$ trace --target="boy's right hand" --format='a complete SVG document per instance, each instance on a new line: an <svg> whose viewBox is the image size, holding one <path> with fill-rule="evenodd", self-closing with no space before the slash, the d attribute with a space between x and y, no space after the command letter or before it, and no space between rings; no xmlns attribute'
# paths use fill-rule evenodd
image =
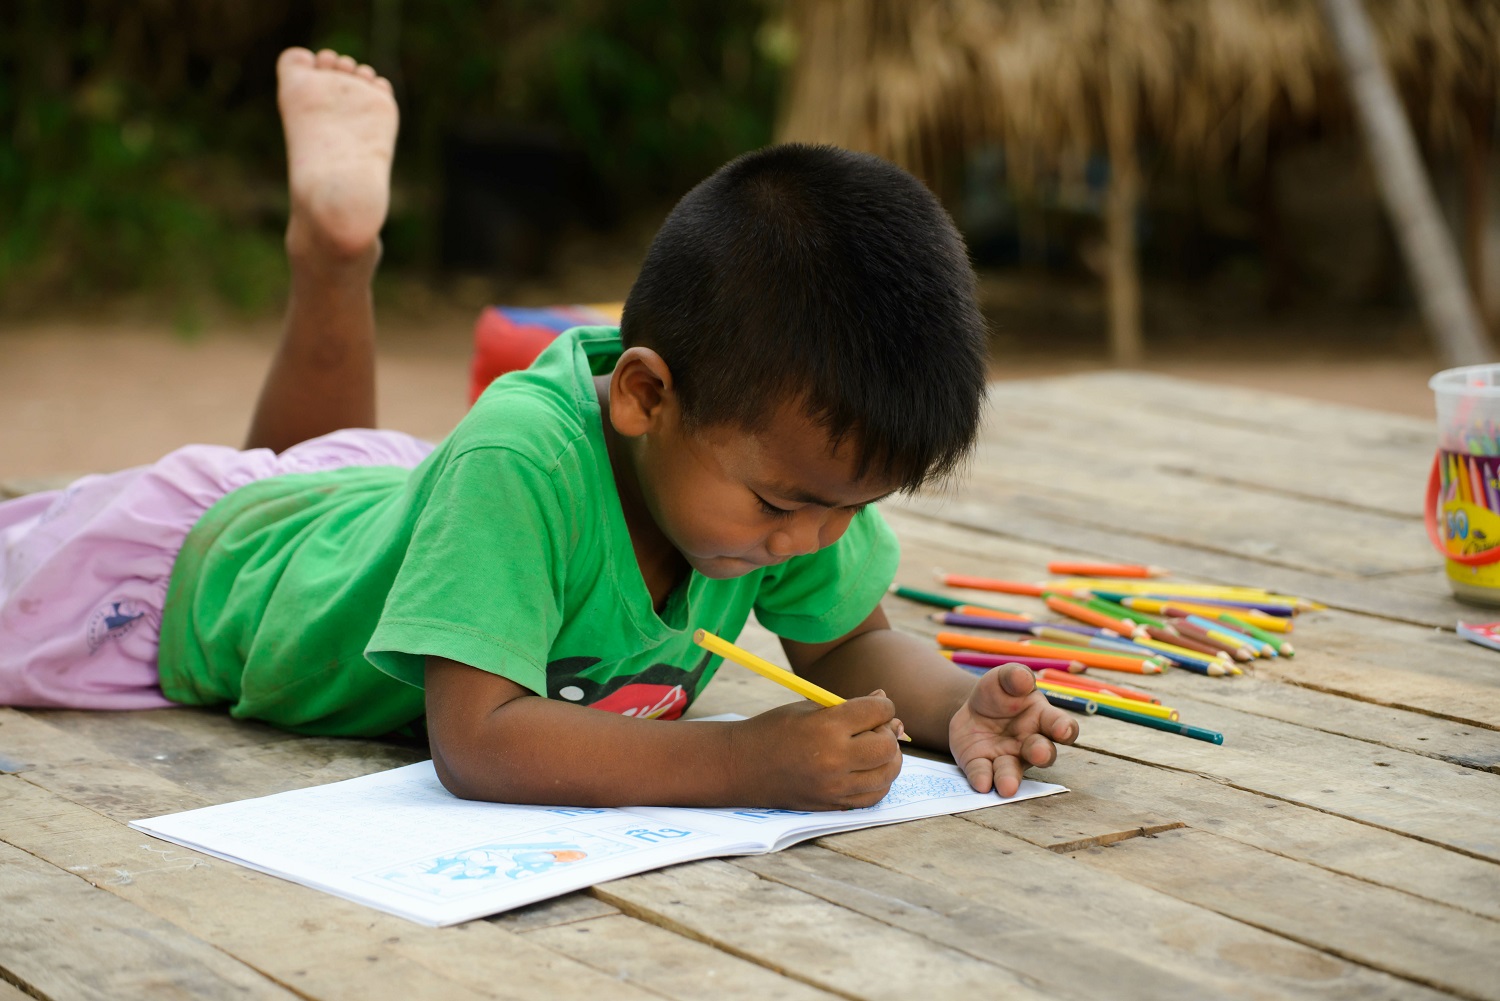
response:
<svg viewBox="0 0 1500 1001"><path fill-rule="evenodd" d="M879 691L827 708L804 701L778 707L737 724L729 763L733 787L745 791L745 802L785 809L810 810L852 809L871 806L883 799L901 769L901 755L897 738L901 723L894 719L894 704Z"/></svg>

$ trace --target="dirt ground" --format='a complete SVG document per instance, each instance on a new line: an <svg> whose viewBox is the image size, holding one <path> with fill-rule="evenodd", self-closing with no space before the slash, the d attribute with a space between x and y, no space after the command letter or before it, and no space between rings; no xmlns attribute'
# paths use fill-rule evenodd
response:
<svg viewBox="0 0 1500 1001"><path fill-rule="evenodd" d="M192 339L140 318L104 319L93 317L0 325L0 481L112 470L148 462L186 442L240 444L278 333L276 320L219 324ZM1203 381L1258 388L1427 417L1433 412L1426 380L1439 368L1413 318L1393 321L1396 329L1369 335L1364 346L1346 328L1335 338L1319 338L1316 323L1257 331L1253 326L1214 338L1148 332L1146 369ZM475 308L457 304L462 295L383 315L379 377L380 424L429 438L442 437L465 412L469 347ZM1016 325L997 334L993 375L1002 379L1036 378L1106 366L1101 334L1048 336L1041 321ZM607 286L591 297L564 287L551 301L598 301L624 292ZM535 291L507 301L543 301ZM486 302L481 292L466 301Z"/></svg>

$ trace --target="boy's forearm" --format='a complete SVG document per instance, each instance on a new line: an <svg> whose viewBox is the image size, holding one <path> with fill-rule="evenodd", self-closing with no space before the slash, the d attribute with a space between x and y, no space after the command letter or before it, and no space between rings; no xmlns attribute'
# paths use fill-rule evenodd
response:
<svg viewBox="0 0 1500 1001"><path fill-rule="evenodd" d="M592 806L661 805L700 806L733 805L747 793L734 782L732 723L640 720L527 695L510 701L483 718L461 727L431 727L434 764L447 789L464 798L503 802Z"/></svg>
<svg viewBox="0 0 1500 1001"><path fill-rule="evenodd" d="M897 716L916 744L945 752L949 750L949 721L973 690L975 677L938 654L927 641L884 627L855 635L814 662L799 669L799 674L847 699L867 694L879 687L894 702Z"/></svg>

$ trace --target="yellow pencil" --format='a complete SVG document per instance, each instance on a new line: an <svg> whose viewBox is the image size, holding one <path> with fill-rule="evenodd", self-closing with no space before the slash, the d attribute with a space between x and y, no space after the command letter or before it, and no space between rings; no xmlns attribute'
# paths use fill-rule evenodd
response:
<svg viewBox="0 0 1500 1001"><path fill-rule="evenodd" d="M1041 585L1045 590L1079 589L1120 593L1181 595L1185 600L1193 596L1206 597L1218 597L1231 600L1262 601L1299 609L1321 609L1327 606L1298 596L1281 594L1255 587L1166 582L1157 580L1147 581L1109 581L1106 587L1096 579L1084 578L1070 578L1045 582Z"/></svg>
<svg viewBox="0 0 1500 1001"><path fill-rule="evenodd" d="M1176 720L1180 717L1178 711L1174 708L1111 695L1105 692L1075 688L1057 683L1038 680L1036 685L1039 689L1093 701L1099 704L1112 706L1160 718Z"/></svg>
<svg viewBox="0 0 1500 1001"><path fill-rule="evenodd" d="M696 644L711 652L751 670L809 700L826 707L838 705L846 700L729 642L718 636L702 629L694 631L693 639ZM898 738L908 742L912 739L903 732Z"/></svg>

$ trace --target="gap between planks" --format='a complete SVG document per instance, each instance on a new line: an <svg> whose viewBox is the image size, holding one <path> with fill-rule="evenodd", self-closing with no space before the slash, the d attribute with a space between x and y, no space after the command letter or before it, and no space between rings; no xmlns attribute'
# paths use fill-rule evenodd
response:
<svg viewBox="0 0 1500 1001"><path fill-rule="evenodd" d="M1439 841L1408 830L1404 830L1315 804L1247 786L1221 776L1190 767L1172 765L1080 742L1078 746L1096 753L1134 763L1192 775L1241 791L1301 808L1308 809L1367 827L1404 837L1489 864L1497 864L1495 860L1481 853L1456 845Z"/></svg>

